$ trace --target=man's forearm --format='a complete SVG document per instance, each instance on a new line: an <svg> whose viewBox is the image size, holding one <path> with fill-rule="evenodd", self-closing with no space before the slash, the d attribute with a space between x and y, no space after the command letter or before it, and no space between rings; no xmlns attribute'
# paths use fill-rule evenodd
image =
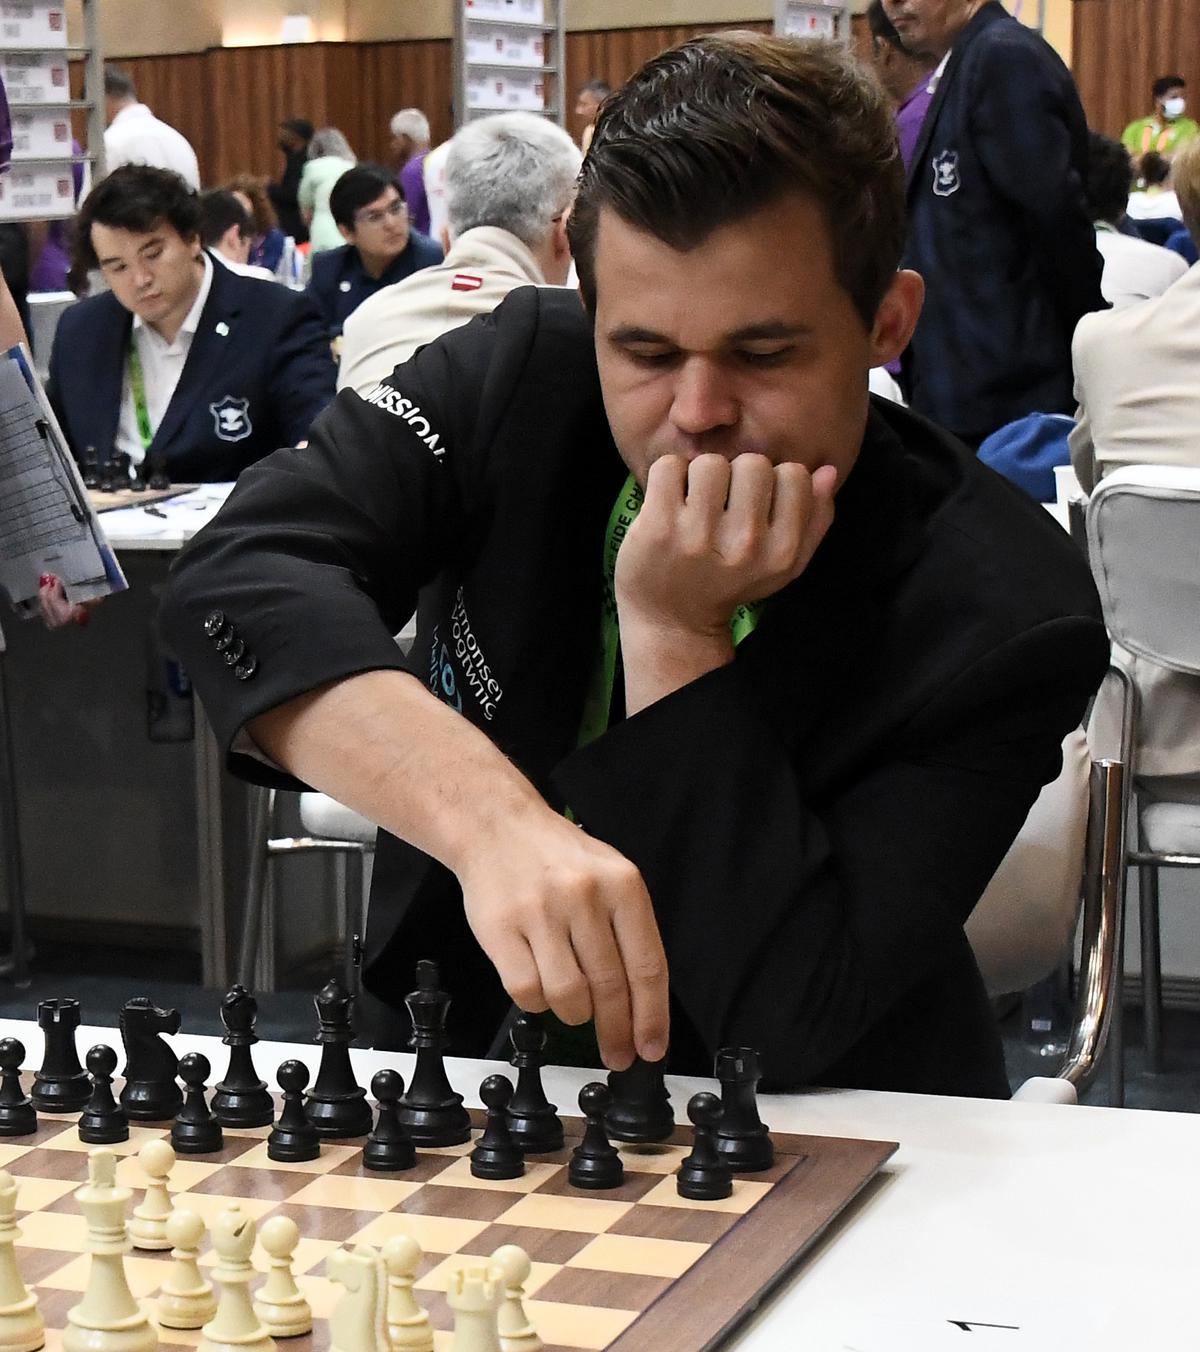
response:
<svg viewBox="0 0 1200 1352"><path fill-rule="evenodd" d="M661 626L624 618L621 627L622 658L624 670L626 714L631 716L695 680L733 660L734 648L728 632L711 635L665 629Z"/></svg>

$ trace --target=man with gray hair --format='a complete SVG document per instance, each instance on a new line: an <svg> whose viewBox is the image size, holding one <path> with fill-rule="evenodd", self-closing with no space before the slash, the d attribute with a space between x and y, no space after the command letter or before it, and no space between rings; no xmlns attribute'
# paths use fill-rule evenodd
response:
<svg viewBox="0 0 1200 1352"><path fill-rule="evenodd" d="M430 147L430 127L426 115L418 108L405 108L394 114L390 122L391 146L398 170L398 186L407 204L410 219L415 229L423 234L429 234L430 220L424 178L424 163Z"/></svg>
<svg viewBox="0 0 1200 1352"><path fill-rule="evenodd" d="M442 242L447 249L445 261L384 288L361 304L345 322L338 386L366 394L425 343L481 314L489 314L511 290L524 285L565 285L571 260L565 221L582 155L566 132L533 113L515 112L494 115L468 123L452 138L445 168L448 223Z"/></svg>
<svg viewBox="0 0 1200 1352"><path fill-rule="evenodd" d="M125 164L143 164L176 172L194 190L199 191L200 182L197 158L192 145L179 131L154 116L150 108L138 100L135 84L127 72L117 67L106 66L104 76L106 130L104 134L105 159L108 173Z"/></svg>

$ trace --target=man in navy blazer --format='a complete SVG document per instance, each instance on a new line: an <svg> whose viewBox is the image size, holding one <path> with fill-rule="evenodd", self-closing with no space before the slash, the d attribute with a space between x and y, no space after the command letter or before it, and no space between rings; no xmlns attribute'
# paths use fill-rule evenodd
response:
<svg viewBox="0 0 1200 1352"><path fill-rule="evenodd" d="M132 164L114 171L87 197L79 216L79 245L85 264L100 270L111 289L71 307L60 320L50 361L49 396L74 454L81 459L91 447L101 465L116 452L127 454L135 471L157 462L174 482L236 480L241 470L274 450L305 441L311 421L334 396L336 371L320 318L307 298L274 283L237 275L200 247L197 196L173 172Z"/></svg>
<svg viewBox="0 0 1200 1352"><path fill-rule="evenodd" d="M938 60L937 85L908 172L909 235L903 263L924 275L926 304L903 364L909 404L975 446L994 430L1028 413L1073 413L1074 407L1070 344L1075 326L1086 312L1106 308L1099 288L1102 268L1084 195L1088 148L1086 119L1070 72L1043 38L1016 20L995 0L883 0L905 48Z"/></svg>

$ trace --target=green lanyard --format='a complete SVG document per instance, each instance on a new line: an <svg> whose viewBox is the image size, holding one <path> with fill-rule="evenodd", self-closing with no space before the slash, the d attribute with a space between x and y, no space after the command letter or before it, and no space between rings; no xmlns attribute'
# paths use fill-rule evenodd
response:
<svg viewBox="0 0 1200 1352"><path fill-rule="evenodd" d="M602 571L602 608L598 657L585 699L578 743L581 747L598 738L608 728L620 641L615 585L615 568L619 549L644 500L644 492L631 473L627 479L611 512L605 538ZM737 607L730 621L730 630L735 648L753 631L758 622L762 606L760 602Z"/></svg>
<svg viewBox="0 0 1200 1352"><path fill-rule="evenodd" d="M137 349L135 338L131 334L128 364L129 377L139 436L145 452L148 452L154 436L150 421L145 392L143 369Z"/></svg>

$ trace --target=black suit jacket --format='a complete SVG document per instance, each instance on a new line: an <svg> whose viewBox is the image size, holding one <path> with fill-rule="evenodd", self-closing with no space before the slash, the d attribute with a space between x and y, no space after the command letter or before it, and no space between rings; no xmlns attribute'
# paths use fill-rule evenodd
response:
<svg viewBox="0 0 1200 1352"><path fill-rule="evenodd" d="M274 450L304 440L313 418L329 403L335 393L336 369L320 317L305 297L278 284L236 274L214 258L212 284L178 384L150 446L149 455L164 455L169 476L176 482L233 481L245 467ZM119 420L133 316L107 291L69 308L60 319L50 360L49 397L76 458L93 446L102 463L113 451Z"/></svg>
<svg viewBox="0 0 1200 1352"><path fill-rule="evenodd" d="M1072 76L1048 44L991 0L971 20L955 45L931 103L910 165L908 187L909 232L904 264L925 276L926 302L903 367L911 407L974 441L1030 412L1074 413L1070 342L1082 314L1106 307L1099 288L1102 268L1083 194L1087 154L1087 125Z"/></svg>
<svg viewBox="0 0 1200 1352"><path fill-rule="evenodd" d="M873 403L860 457L838 496L835 522L808 570L774 599L731 665L701 678L575 751L583 696L597 645L604 525L625 477L603 413L588 323L572 293L524 287L494 313L425 347L365 400L348 391L317 421L307 450L279 453L246 473L221 513L179 556L164 607L165 625L204 700L233 769L265 782L296 784L233 746L245 722L315 685L372 668L405 667L490 736L558 807L568 802L585 828L621 849L645 874L670 958L673 1067L705 1074L719 1045L756 1046L775 1086L821 1083L991 1095L1007 1094L999 1038L962 926L1042 786L1059 771L1059 747L1106 668L1107 642L1089 572L1066 534L1043 512L927 422L891 404ZM373 883L366 984L398 1006L420 955L441 959L460 1049L483 1051L505 1010L504 992L466 927L455 878L409 845L381 835ZM421 592L417 642L406 660L391 641ZM222 657L232 641L253 670L242 678Z"/></svg>

